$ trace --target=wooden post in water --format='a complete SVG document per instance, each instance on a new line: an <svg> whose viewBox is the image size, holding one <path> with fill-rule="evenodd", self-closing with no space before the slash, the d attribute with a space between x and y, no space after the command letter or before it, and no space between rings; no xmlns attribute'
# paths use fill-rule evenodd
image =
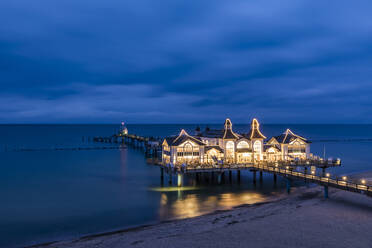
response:
<svg viewBox="0 0 372 248"><path fill-rule="evenodd" d="M256 170L253 170L253 183L256 184Z"/></svg>
<svg viewBox="0 0 372 248"><path fill-rule="evenodd" d="M259 173L259 178L261 184L263 181L263 173L261 170Z"/></svg>
<svg viewBox="0 0 372 248"><path fill-rule="evenodd" d="M277 180L277 176L274 172L273 176L274 184L276 184Z"/></svg>
<svg viewBox="0 0 372 248"><path fill-rule="evenodd" d="M288 178L286 178L286 189L288 194L290 194L291 186L291 180Z"/></svg>
<svg viewBox="0 0 372 248"><path fill-rule="evenodd" d="M218 179L218 184L221 184L222 180L222 174L220 171L218 174L217 181Z"/></svg>
<svg viewBox="0 0 372 248"><path fill-rule="evenodd" d="M233 171L229 170L229 182L232 183L232 172Z"/></svg>
<svg viewBox="0 0 372 248"><path fill-rule="evenodd" d="M240 170L238 170L237 173L237 178L239 184L240 182Z"/></svg>
<svg viewBox="0 0 372 248"><path fill-rule="evenodd" d="M326 184L324 187L324 197L326 200L329 196L328 195L328 187Z"/></svg>
<svg viewBox="0 0 372 248"><path fill-rule="evenodd" d="M179 173L177 175L177 186L180 187L182 186L183 182L183 174Z"/></svg>
<svg viewBox="0 0 372 248"><path fill-rule="evenodd" d="M170 170L168 174L169 176L168 181L169 179L169 185L172 185L172 173Z"/></svg>
<svg viewBox="0 0 372 248"><path fill-rule="evenodd" d="M164 168L162 168L160 169L161 173L160 176L161 180L161 184L163 187L164 179Z"/></svg>

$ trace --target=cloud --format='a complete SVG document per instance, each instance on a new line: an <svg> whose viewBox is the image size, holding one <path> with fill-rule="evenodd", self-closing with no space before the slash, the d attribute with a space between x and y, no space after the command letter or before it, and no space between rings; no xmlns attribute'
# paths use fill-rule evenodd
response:
<svg viewBox="0 0 372 248"><path fill-rule="evenodd" d="M259 2L210 0L197 2L157 1L144 0L136 1L79 1L67 0L62 2L39 0L34 0L31 6L27 0L6 0L0 2L0 21L6 25L0 25L0 87L1 95L0 122L117 122L124 116L127 121L138 122L218 122L227 115L239 122L249 122L250 116L258 116L268 122L371 122L372 118L365 115L372 109L367 98L372 90L371 76L372 54L370 30L372 26L369 10L372 6L369 1L360 1L351 7L348 1L309 2L288 0Z"/></svg>

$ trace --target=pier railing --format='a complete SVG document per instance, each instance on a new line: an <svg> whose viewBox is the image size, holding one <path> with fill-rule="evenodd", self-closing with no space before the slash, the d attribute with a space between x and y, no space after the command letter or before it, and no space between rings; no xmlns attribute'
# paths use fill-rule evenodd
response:
<svg viewBox="0 0 372 248"><path fill-rule="evenodd" d="M299 179L304 181L316 183L323 186L328 187L328 186L354 192L364 193L372 197L372 185L367 184L367 182L362 179L358 181L344 177L331 175L322 170L322 173L318 173L314 170L310 171L310 173L296 170L296 167L283 164L279 165L279 163L265 163L261 162L261 163L234 164L212 165L184 166L175 166L173 167L161 165L164 168L171 173L173 172L179 174L207 172L222 172L235 170L237 171L246 170L266 172L285 177L286 178Z"/></svg>
<svg viewBox="0 0 372 248"><path fill-rule="evenodd" d="M356 192L363 191L372 192L372 185L368 185L364 179L361 179L359 183L351 179L347 179L347 177L333 177L328 173L320 175L314 172L310 173L306 173L292 170L291 168L285 168L275 167L264 165L253 165L253 167L264 171L271 172L287 177L290 176L296 178L313 181L322 185L327 185L333 187L344 189L351 191L358 191Z"/></svg>

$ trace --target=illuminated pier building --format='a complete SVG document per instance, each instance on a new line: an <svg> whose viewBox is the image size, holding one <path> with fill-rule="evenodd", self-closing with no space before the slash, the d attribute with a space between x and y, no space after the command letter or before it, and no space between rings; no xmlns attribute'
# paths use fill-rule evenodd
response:
<svg viewBox="0 0 372 248"><path fill-rule="evenodd" d="M257 161L268 161L272 162L277 161L304 160L308 159L312 156L310 153L310 142L300 136L295 134L288 129L282 134L268 139L260 132L260 125L256 118L251 121L251 130L247 133L234 133L230 119L226 119L223 130L217 130L206 128L203 132L197 127L195 135L190 135L183 129L178 136L174 137L165 138L162 144L162 162L166 164L170 163L175 164L214 164L218 163L229 164L238 164L251 163Z"/></svg>

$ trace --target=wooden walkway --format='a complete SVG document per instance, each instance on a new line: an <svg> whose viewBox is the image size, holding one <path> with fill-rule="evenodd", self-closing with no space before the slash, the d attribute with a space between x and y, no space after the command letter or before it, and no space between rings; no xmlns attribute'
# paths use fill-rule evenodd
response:
<svg viewBox="0 0 372 248"><path fill-rule="evenodd" d="M270 173L274 175L274 181L277 175L286 178L287 182L287 190L289 194L292 180L301 180L307 182L315 183L324 187L324 196L328 199L328 187L338 188L339 189L363 194L372 197L372 185L368 185L364 179L356 182L345 177L335 177L325 172L325 167L320 176L313 171L310 173L297 171L293 167L287 166L283 167L279 166L264 164L257 164L251 163L249 164L242 164L218 167L216 166L190 167L192 168L182 167L171 168L165 165L159 165L161 168L161 176L163 176L163 170L169 174L174 173L178 175L178 186L182 186L183 175L185 174L210 172L217 173L219 184L221 175L225 172L229 172L231 178L231 171L237 171L239 176L241 170L251 170L254 174L254 182L256 179L256 172L259 171L262 177L262 172Z"/></svg>

